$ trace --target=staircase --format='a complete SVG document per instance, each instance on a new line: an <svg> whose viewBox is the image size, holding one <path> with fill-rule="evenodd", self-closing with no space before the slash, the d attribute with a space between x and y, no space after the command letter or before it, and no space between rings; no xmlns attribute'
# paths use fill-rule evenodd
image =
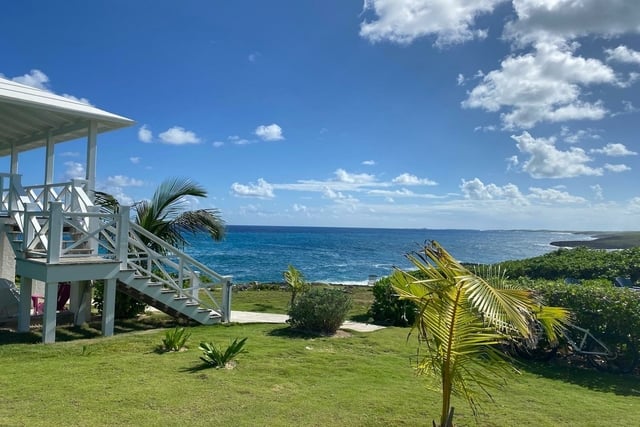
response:
<svg viewBox="0 0 640 427"><path fill-rule="evenodd" d="M171 316L209 325L229 320L231 278L219 274L129 220L130 207L122 206L117 214L93 205L84 191L84 181L21 188L19 175L10 175L11 188L1 188L2 203L0 214L5 217L3 226L17 259L46 264L47 269L67 270L72 277L81 267L85 270L107 264L111 265L120 264L116 276L118 290L162 311ZM213 292L215 287L222 288L222 307L218 304Z"/></svg>

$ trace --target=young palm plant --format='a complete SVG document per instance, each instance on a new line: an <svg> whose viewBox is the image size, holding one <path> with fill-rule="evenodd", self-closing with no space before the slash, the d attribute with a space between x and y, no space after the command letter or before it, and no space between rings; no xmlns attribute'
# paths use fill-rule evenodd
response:
<svg viewBox="0 0 640 427"><path fill-rule="evenodd" d="M515 370L508 357L501 349L501 343L531 339L536 325L541 325L550 341L555 341L568 319L568 311L557 307L541 307L532 292L507 282L504 273L499 270L487 271L483 278L473 273L457 261L436 242L431 242L419 252L407 256L418 270L417 272L395 271L391 278L394 288L401 299L413 301L420 309L414 328L424 349L417 366L418 374L428 374L438 381L442 397L442 405L439 426L452 427L453 409L451 402L451 394L459 394L466 398L475 416L477 412L476 394L478 389L490 396L488 387L498 385L505 375Z"/></svg>
<svg viewBox="0 0 640 427"><path fill-rule="evenodd" d="M293 266L289 265L287 270L283 274L284 279L289 288L291 292L290 307L294 306L297 295L306 292L310 287L306 281L303 274Z"/></svg>

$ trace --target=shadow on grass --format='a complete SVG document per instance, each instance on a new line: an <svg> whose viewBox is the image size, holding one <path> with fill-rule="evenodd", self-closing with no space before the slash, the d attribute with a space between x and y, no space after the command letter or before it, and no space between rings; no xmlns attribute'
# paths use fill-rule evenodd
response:
<svg viewBox="0 0 640 427"><path fill-rule="evenodd" d="M252 304L252 309L248 311L258 312L262 312L273 313L278 312L278 307L272 304L259 303L256 303Z"/></svg>
<svg viewBox="0 0 640 427"><path fill-rule="evenodd" d="M551 379L573 384L593 390L601 392L608 392L625 396L640 396L640 379L637 375L625 374L627 375L617 374L605 373L590 369L576 366L555 364L553 363L531 362L519 366L519 368L532 374Z"/></svg>
<svg viewBox="0 0 640 427"><path fill-rule="evenodd" d="M266 334L272 336L282 337L294 339L312 339L317 338L328 337L332 335L330 335L309 331L291 328L290 326L273 329Z"/></svg>
<svg viewBox="0 0 640 427"><path fill-rule="evenodd" d="M89 323L79 326L73 325L73 317L69 318L64 315L59 315L56 331L56 342L65 342L84 339L90 339L97 338L102 336L102 330L101 320L99 316L93 318ZM114 327L114 334L116 335L125 333L136 332L161 328L170 328L183 323L169 317L145 316L134 319L124 319L116 320ZM37 344L42 342L42 325L38 323L39 319L32 319L32 325L29 332L21 333L17 332L17 325L10 324L6 325L0 329L0 345L17 344Z"/></svg>

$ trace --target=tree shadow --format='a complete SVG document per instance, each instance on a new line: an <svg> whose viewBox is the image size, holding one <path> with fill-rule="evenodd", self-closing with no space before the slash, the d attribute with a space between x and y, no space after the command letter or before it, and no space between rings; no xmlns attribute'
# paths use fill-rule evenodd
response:
<svg viewBox="0 0 640 427"><path fill-rule="evenodd" d="M537 376L570 383L596 391L613 393L618 395L629 396L640 396L640 379L637 375L627 374L617 374L602 372L580 366L569 365L565 360L560 359L548 363L540 362L532 362L522 363L519 368Z"/></svg>
<svg viewBox="0 0 640 427"><path fill-rule="evenodd" d="M288 338L293 339L305 339L324 338L332 336L336 334L325 334L312 331L296 329L292 328L289 326L282 327L273 329L266 334L272 336Z"/></svg>

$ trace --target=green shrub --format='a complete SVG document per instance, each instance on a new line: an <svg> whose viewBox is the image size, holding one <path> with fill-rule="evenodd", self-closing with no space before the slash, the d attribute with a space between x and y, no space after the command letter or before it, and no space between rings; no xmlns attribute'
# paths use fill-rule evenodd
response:
<svg viewBox="0 0 640 427"><path fill-rule="evenodd" d="M376 323L387 324L397 326L404 326L413 325L416 316L417 308L413 301L400 300L393 288L389 277L384 277L377 281L372 288L374 300L369 310L369 315L373 318Z"/></svg>
<svg viewBox="0 0 640 427"><path fill-rule="evenodd" d="M506 270L508 277L515 278L524 276L534 279L545 279L552 280L570 278L582 280L587 279L603 279L612 280L617 276L631 277L634 282L640 279L640 247L615 251L597 250L581 247L573 249L562 249L537 257L521 260L504 262L499 265Z"/></svg>
<svg viewBox="0 0 640 427"><path fill-rule="evenodd" d="M290 309L288 313L290 317L288 321L293 328L317 333L332 334L336 332L345 320L348 312L351 308L352 304L352 300L350 296L339 289L318 288L314 288L309 291L299 296L294 304Z"/></svg>
<svg viewBox="0 0 640 427"><path fill-rule="evenodd" d="M200 358L208 367L223 368L232 366L230 364L236 356L242 353L245 353L244 347L247 337L240 340L237 337L225 350L210 342L201 342L199 348L204 353Z"/></svg>
<svg viewBox="0 0 640 427"><path fill-rule="evenodd" d="M568 284L559 281L555 282L545 282L539 281L533 284L533 288L539 292L543 299L545 305L560 306L567 308L573 313L573 323L588 330L597 338L606 344L609 349L617 354L616 358L609 361L608 365L616 370L623 372L629 371L640 359L640 296L640 292L622 288L616 288L609 284L603 285L595 281L580 285Z"/></svg>
<svg viewBox="0 0 640 427"><path fill-rule="evenodd" d="M191 335L191 333L186 331L185 327L174 327L176 328L166 331L165 336L163 340L163 346L166 351L179 351L184 348L187 341Z"/></svg>

